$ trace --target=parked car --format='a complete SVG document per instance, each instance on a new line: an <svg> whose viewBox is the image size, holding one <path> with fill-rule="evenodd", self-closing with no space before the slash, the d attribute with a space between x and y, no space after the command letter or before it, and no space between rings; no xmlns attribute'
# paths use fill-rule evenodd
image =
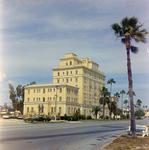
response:
<svg viewBox="0 0 149 150"><path fill-rule="evenodd" d="M18 115L18 119L23 119L23 115Z"/></svg>
<svg viewBox="0 0 149 150"><path fill-rule="evenodd" d="M3 119L9 119L11 117L8 115L3 115Z"/></svg>

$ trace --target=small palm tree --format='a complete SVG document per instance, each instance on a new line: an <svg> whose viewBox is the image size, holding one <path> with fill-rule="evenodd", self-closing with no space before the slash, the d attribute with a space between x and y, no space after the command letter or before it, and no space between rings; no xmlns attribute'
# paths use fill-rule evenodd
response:
<svg viewBox="0 0 149 150"><path fill-rule="evenodd" d="M137 101L137 104L135 105L138 105L139 111L139 118L140 116L140 107L142 102L139 98Z"/></svg>
<svg viewBox="0 0 149 150"><path fill-rule="evenodd" d="M121 96L120 95L117 91L114 95L116 97L116 101L117 101L119 100L117 99ZM116 121L117 119L117 102L116 103Z"/></svg>
<svg viewBox="0 0 149 150"><path fill-rule="evenodd" d="M127 105L128 101L127 98L124 102L126 109L126 113L127 111ZM127 118L127 112L126 114L126 120Z"/></svg>
<svg viewBox="0 0 149 150"><path fill-rule="evenodd" d="M98 112L101 112L101 108L98 106L94 106L92 110L92 113L93 111L96 117L96 121L97 120L97 116Z"/></svg>
<svg viewBox="0 0 149 150"><path fill-rule="evenodd" d="M111 101L111 104L108 104L109 111L111 108L111 114L112 112L115 116L116 114L116 102L115 101Z"/></svg>
<svg viewBox="0 0 149 150"><path fill-rule="evenodd" d="M122 94L121 106L122 108L122 121L123 119L123 94L125 94L127 93L123 90L119 93Z"/></svg>
<svg viewBox="0 0 149 150"><path fill-rule="evenodd" d="M127 59L127 68L128 72L129 90L130 101L131 111L131 125L132 137L136 137L136 128L134 111L133 100L133 85L132 76L131 66L130 53L130 49L133 54L137 53L138 52L138 48L132 45L131 41L134 39L137 42L141 42L146 43L147 39L146 40L146 35L149 33L144 29L139 29L144 25L139 23L138 18L134 17L129 18L127 17L126 17L121 20L121 26L117 23L112 24L111 26L114 31L114 33L117 38L121 38L121 42L126 45Z"/></svg>
<svg viewBox="0 0 149 150"><path fill-rule="evenodd" d="M112 78L108 80L107 84L110 84L110 121L111 119L111 99L112 87L112 83L116 83L116 81Z"/></svg>
<svg viewBox="0 0 149 150"><path fill-rule="evenodd" d="M99 100L99 103L103 105L103 121L104 119L104 107L106 103L109 103L108 99L105 97L107 97L111 94L107 91L109 90L103 86L101 90L100 91L100 92L103 97L102 96Z"/></svg>

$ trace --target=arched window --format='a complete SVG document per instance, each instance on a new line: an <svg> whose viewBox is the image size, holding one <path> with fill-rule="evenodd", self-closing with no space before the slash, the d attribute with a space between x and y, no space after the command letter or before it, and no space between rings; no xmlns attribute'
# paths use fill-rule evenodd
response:
<svg viewBox="0 0 149 150"><path fill-rule="evenodd" d="M76 69L76 74L77 76L78 72Z"/></svg>
<svg viewBox="0 0 149 150"><path fill-rule="evenodd" d="M58 78L57 83L59 83L59 79Z"/></svg>
<svg viewBox="0 0 149 150"><path fill-rule="evenodd" d="M68 72L67 70L67 74L68 76Z"/></svg>
<svg viewBox="0 0 149 150"><path fill-rule="evenodd" d="M60 76L60 73L58 71L58 76Z"/></svg>
<svg viewBox="0 0 149 150"><path fill-rule="evenodd" d="M53 113L53 107L51 107L51 113Z"/></svg>
<svg viewBox="0 0 149 150"><path fill-rule="evenodd" d="M66 79L67 84L68 83L68 79Z"/></svg>
<svg viewBox="0 0 149 150"><path fill-rule="evenodd" d="M61 107L59 107L59 113L61 113Z"/></svg>
<svg viewBox="0 0 149 150"><path fill-rule="evenodd" d="M78 81L76 77L76 83Z"/></svg>
<svg viewBox="0 0 149 150"><path fill-rule="evenodd" d="M62 92L62 88L60 88L60 94Z"/></svg>
<svg viewBox="0 0 149 150"><path fill-rule="evenodd" d="M62 101L62 97L59 97L59 101L61 102Z"/></svg>
<svg viewBox="0 0 149 150"><path fill-rule="evenodd" d="M68 113L70 113L70 106L68 109Z"/></svg>
<svg viewBox="0 0 149 150"><path fill-rule="evenodd" d="M70 61L70 65L72 65L72 61Z"/></svg>
<svg viewBox="0 0 149 150"><path fill-rule="evenodd" d="M53 97L53 101L55 101L55 97Z"/></svg>
<svg viewBox="0 0 149 150"><path fill-rule="evenodd" d="M30 98L28 98L28 103L30 100Z"/></svg>

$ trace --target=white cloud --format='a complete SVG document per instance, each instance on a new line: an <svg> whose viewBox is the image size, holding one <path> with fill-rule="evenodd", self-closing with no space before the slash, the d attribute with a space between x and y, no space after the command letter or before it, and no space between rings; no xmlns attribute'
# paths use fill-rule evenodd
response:
<svg viewBox="0 0 149 150"><path fill-rule="evenodd" d="M11 80L8 80L7 83L12 85L15 86L15 82Z"/></svg>

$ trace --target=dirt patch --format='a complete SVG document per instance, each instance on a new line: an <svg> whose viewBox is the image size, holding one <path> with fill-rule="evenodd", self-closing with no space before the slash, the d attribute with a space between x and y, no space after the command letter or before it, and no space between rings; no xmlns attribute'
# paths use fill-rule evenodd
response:
<svg viewBox="0 0 149 150"><path fill-rule="evenodd" d="M147 137L139 137L135 138L124 136L122 136L114 140L108 145L101 150L149 150L149 136Z"/></svg>

